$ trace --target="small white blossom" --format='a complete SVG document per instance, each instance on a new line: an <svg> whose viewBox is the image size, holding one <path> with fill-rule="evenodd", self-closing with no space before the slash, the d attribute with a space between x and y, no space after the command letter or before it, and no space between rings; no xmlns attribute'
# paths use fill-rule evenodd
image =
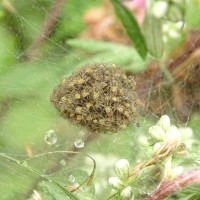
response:
<svg viewBox="0 0 200 200"><path fill-rule="evenodd" d="M168 32L170 29L170 27L168 23L164 23L162 26L162 29L164 33L168 33Z"/></svg>
<svg viewBox="0 0 200 200"><path fill-rule="evenodd" d="M154 144L153 149L154 152L157 152L160 147L161 147L162 143L160 142L158 142Z"/></svg>
<svg viewBox="0 0 200 200"><path fill-rule="evenodd" d="M193 135L193 131L190 127L186 127L184 128L180 128L178 129L181 135L182 142L185 143L187 149L188 148L192 148L193 141L192 137Z"/></svg>
<svg viewBox="0 0 200 200"><path fill-rule="evenodd" d="M132 189L129 185L128 187L127 187L121 191L120 196L121 196L121 200L133 200L134 199Z"/></svg>
<svg viewBox="0 0 200 200"><path fill-rule="evenodd" d="M193 134L193 130L189 127L184 127L186 128L181 127L183 128L179 128L179 132L180 132L183 138L187 140L187 139L192 138Z"/></svg>
<svg viewBox="0 0 200 200"><path fill-rule="evenodd" d="M170 118L166 115L165 115L161 116L161 117L157 124L165 131L170 127Z"/></svg>
<svg viewBox="0 0 200 200"><path fill-rule="evenodd" d="M168 8L168 3L165 1L157 1L154 5L152 9L152 14L153 12L154 17L159 18L163 17L166 13Z"/></svg>
<svg viewBox="0 0 200 200"><path fill-rule="evenodd" d="M178 29L179 29L183 28L184 24L184 22L182 21L180 21L175 24Z"/></svg>
<svg viewBox="0 0 200 200"><path fill-rule="evenodd" d="M154 126L153 126L149 128L149 132L152 137L153 138L159 141L164 141L166 139L166 135L164 131L160 126L156 125Z"/></svg>
<svg viewBox="0 0 200 200"><path fill-rule="evenodd" d="M129 162L125 159L122 159L117 162L115 167L117 175L121 178L123 179L127 177L128 177L130 170L130 166Z"/></svg>
<svg viewBox="0 0 200 200"><path fill-rule="evenodd" d="M181 35L179 31L174 29L170 29L172 30L169 30L169 36L174 39L176 39L180 37Z"/></svg>
<svg viewBox="0 0 200 200"><path fill-rule="evenodd" d="M163 174L164 178L168 177L171 171L172 159L171 155L169 158L168 157L164 163L164 176Z"/></svg>
<svg viewBox="0 0 200 200"><path fill-rule="evenodd" d="M182 166L179 166L171 170L170 175L170 179L176 178L177 177L183 173L184 169Z"/></svg>
<svg viewBox="0 0 200 200"><path fill-rule="evenodd" d="M109 181L110 186L117 190L122 189L124 186L124 184L122 180L117 177L111 177L110 176Z"/></svg>
<svg viewBox="0 0 200 200"><path fill-rule="evenodd" d="M166 133L168 141L171 141L176 140L179 144L181 141L181 137L179 132L176 126L171 126L167 129Z"/></svg>

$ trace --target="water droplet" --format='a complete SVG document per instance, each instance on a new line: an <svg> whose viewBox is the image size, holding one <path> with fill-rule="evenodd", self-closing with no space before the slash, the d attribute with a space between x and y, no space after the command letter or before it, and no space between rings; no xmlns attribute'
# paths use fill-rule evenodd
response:
<svg viewBox="0 0 200 200"><path fill-rule="evenodd" d="M66 164L66 162L63 158L60 162L60 165L65 166Z"/></svg>
<svg viewBox="0 0 200 200"><path fill-rule="evenodd" d="M84 141L81 139L77 139L74 144L76 144L74 145L78 148L83 148L84 146Z"/></svg>
<svg viewBox="0 0 200 200"><path fill-rule="evenodd" d="M71 174L68 178L69 182L74 183L75 181L75 177L72 175Z"/></svg>
<svg viewBox="0 0 200 200"><path fill-rule="evenodd" d="M57 141L57 135L56 135L54 130L50 129L50 130L46 132L48 133L46 133L44 138L45 142L49 145L52 145L56 143Z"/></svg>

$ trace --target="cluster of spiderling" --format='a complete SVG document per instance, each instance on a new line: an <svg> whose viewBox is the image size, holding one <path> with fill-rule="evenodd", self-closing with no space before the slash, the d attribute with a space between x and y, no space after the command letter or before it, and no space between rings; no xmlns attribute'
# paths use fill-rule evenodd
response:
<svg viewBox="0 0 200 200"><path fill-rule="evenodd" d="M53 92L51 96L51 101L63 118L67 119L74 124L79 125L87 129L91 132L100 133L116 132L121 129L125 129L128 125L134 121L135 117L135 98L134 91L135 83L132 78L128 78L123 70L115 65L103 64L97 63L99 64L87 65L83 67L69 77L65 78L57 87Z"/></svg>

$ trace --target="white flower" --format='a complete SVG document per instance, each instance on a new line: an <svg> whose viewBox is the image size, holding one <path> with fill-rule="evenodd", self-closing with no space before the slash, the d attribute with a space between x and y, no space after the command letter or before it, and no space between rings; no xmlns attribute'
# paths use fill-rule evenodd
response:
<svg viewBox="0 0 200 200"><path fill-rule="evenodd" d="M184 22L182 21L180 21L176 23L175 26L179 29L183 28L184 24Z"/></svg>
<svg viewBox="0 0 200 200"><path fill-rule="evenodd" d="M171 155L170 157L165 160L164 165L164 176L163 174L164 178L168 177L171 171L172 159Z"/></svg>
<svg viewBox="0 0 200 200"><path fill-rule="evenodd" d="M116 172L119 177L123 179L127 177L128 177L130 170L130 166L129 162L125 159L123 159L119 160L116 164Z"/></svg>
<svg viewBox="0 0 200 200"><path fill-rule="evenodd" d="M184 127L186 128L181 127L183 128L179 128L180 133L183 138L187 140L187 139L192 138L193 134L193 130L189 127Z"/></svg>
<svg viewBox="0 0 200 200"><path fill-rule="evenodd" d="M152 14L153 12L154 17L159 18L163 17L166 13L168 8L168 3L165 1L159 1L155 3L152 9Z"/></svg>
<svg viewBox="0 0 200 200"><path fill-rule="evenodd" d="M170 127L170 118L166 115L165 115L161 116L161 117L157 124L158 125L165 131Z"/></svg>
<svg viewBox="0 0 200 200"><path fill-rule="evenodd" d="M161 146L163 144L160 142L156 142L158 143L154 144L153 149L154 152L157 152Z"/></svg>
<svg viewBox="0 0 200 200"><path fill-rule="evenodd" d="M179 34L181 33L177 31L179 30L172 29L170 30L169 31L169 36L174 39L175 39L179 38L181 34Z"/></svg>
<svg viewBox="0 0 200 200"><path fill-rule="evenodd" d="M110 176L109 181L110 186L117 190L122 189L124 186L124 184L122 180L117 177L111 177Z"/></svg>
<svg viewBox="0 0 200 200"><path fill-rule="evenodd" d="M176 140L179 144L181 141L181 137L179 132L176 126L171 126L167 129L166 133L168 141L171 141Z"/></svg>
<svg viewBox="0 0 200 200"><path fill-rule="evenodd" d="M164 131L160 126L156 125L154 126L153 126L149 128L149 132L152 137L153 138L159 141L164 141L166 138L165 132Z"/></svg>
<svg viewBox="0 0 200 200"><path fill-rule="evenodd" d="M176 178L177 177L183 173L184 169L182 166L179 166L171 170L170 175L170 179Z"/></svg>
<svg viewBox="0 0 200 200"><path fill-rule="evenodd" d="M162 26L162 30L164 33L168 33L168 32L170 29L170 27L168 23L163 23Z"/></svg>
<svg viewBox="0 0 200 200"><path fill-rule="evenodd" d="M186 127L184 128L180 128L178 129L180 133L183 144L184 142L186 146L186 148L192 148L193 141L192 137L193 135L193 131L190 127Z"/></svg>
<svg viewBox="0 0 200 200"><path fill-rule="evenodd" d="M121 200L133 200L134 199L132 189L129 185L128 187L127 187L121 191L120 196L121 196Z"/></svg>

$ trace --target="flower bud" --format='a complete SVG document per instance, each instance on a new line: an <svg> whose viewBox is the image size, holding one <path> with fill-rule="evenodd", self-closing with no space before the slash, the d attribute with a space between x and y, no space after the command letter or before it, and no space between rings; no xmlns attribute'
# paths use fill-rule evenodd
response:
<svg viewBox="0 0 200 200"><path fill-rule="evenodd" d="M171 141L176 140L179 144L181 141L181 137L179 132L176 126L170 126L167 130L166 132L167 138L170 142Z"/></svg>
<svg viewBox="0 0 200 200"><path fill-rule="evenodd" d="M177 177L183 173L184 169L182 166L179 166L171 170L170 177L170 179L176 178Z"/></svg>
<svg viewBox="0 0 200 200"><path fill-rule="evenodd" d="M124 184L122 180L117 177L111 177L110 176L109 181L110 186L117 190L118 190L124 187Z"/></svg>
<svg viewBox="0 0 200 200"><path fill-rule="evenodd" d="M167 158L164 163L164 175L163 176L164 178L169 177L170 172L171 172L172 158L171 156Z"/></svg>
<svg viewBox="0 0 200 200"><path fill-rule="evenodd" d="M181 141L185 144L187 149L192 148L193 142L194 142L192 138L193 134L193 130L189 127L184 127L186 128L180 128L178 129L181 136Z"/></svg>
<svg viewBox="0 0 200 200"><path fill-rule="evenodd" d="M154 17L159 18L163 17L166 13L168 8L168 5L166 1L159 1L155 3L153 7L152 12L154 16Z"/></svg>
<svg viewBox="0 0 200 200"><path fill-rule="evenodd" d="M179 131L183 139L187 140L188 139L192 138L193 134L193 130L189 127L184 127L186 128L179 128Z"/></svg>
<svg viewBox="0 0 200 200"><path fill-rule="evenodd" d="M128 187L127 187L121 191L120 195L122 200L134 200L132 189L129 185Z"/></svg>
<svg viewBox="0 0 200 200"><path fill-rule="evenodd" d="M123 159L119 160L116 164L116 172L119 177L123 179L128 177L130 170L130 165L129 163L126 159Z"/></svg>
<svg viewBox="0 0 200 200"><path fill-rule="evenodd" d="M181 34L178 30L172 29L171 29L168 34L169 34L169 35L172 39L176 39L180 38Z"/></svg>
<svg viewBox="0 0 200 200"><path fill-rule="evenodd" d="M162 143L160 142L158 142L154 144L153 149L154 152L157 152L160 147L161 147Z"/></svg>
<svg viewBox="0 0 200 200"><path fill-rule="evenodd" d="M177 5L178 4L170 4L170 6L168 6L167 18L171 21L173 22L177 22L183 20L184 18L184 14L183 9L182 7Z"/></svg>
<svg viewBox="0 0 200 200"><path fill-rule="evenodd" d="M161 117L157 124L158 125L165 131L170 127L170 118L166 115L165 115L161 116Z"/></svg>
<svg viewBox="0 0 200 200"><path fill-rule="evenodd" d="M160 126L156 125L154 126L153 126L149 128L149 132L153 139L155 139L159 141L164 141L166 138L165 132L164 131Z"/></svg>

